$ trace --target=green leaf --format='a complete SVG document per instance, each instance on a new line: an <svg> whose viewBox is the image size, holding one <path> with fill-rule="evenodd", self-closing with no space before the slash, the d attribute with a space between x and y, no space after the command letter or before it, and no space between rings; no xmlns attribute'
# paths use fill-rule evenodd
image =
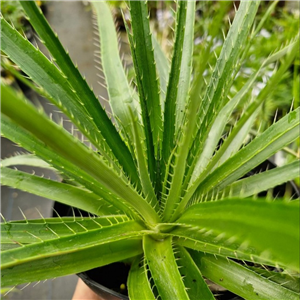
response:
<svg viewBox="0 0 300 300"><path fill-rule="evenodd" d="M135 191L121 174L117 174L104 160L104 159L91 150L86 147L63 129L50 120L44 115L36 111L34 107L20 99L7 87L3 85L2 90L2 113L11 118L26 130L32 133L59 155L80 168L100 183L105 188L109 190L109 193L114 193L118 195L132 206L134 206L137 211L142 210L141 215L145 213L145 217L151 223L156 223L158 220L158 216L153 208Z"/></svg>
<svg viewBox="0 0 300 300"><path fill-rule="evenodd" d="M192 67L194 36L195 11L196 1L188 1L187 4L186 19L186 23L184 26L184 38L182 48L182 52L181 65L179 69L178 92L177 90L176 109L175 132L178 133L183 122L189 91Z"/></svg>
<svg viewBox="0 0 300 300"><path fill-rule="evenodd" d="M131 34L124 16L123 15L123 19L125 26L128 38L134 65L135 69L137 87L139 94L140 98L142 118L144 126L139 127L144 129L145 143L146 145L143 156L145 157L147 164L147 170L146 172L154 184L155 186L159 181L157 175L155 171L156 164L157 164L155 156L155 149L151 127L150 120L145 93L142 78L143 77L142 72L144 71L139 69L139 65L141 62L138 63L138 59L136 51L136 43L133 39L132 33ZM137 158L137 163L139 167L142 164L139 161L140 158ZM140 139L136 133L134 135L135 140ZM134 128L134 132L137 132L137 128ZM135 126L135 120L132 125ZM135 150L138 151L138 150L135 146ZM129 113L133 116L132 112ZM160 141L157 142L160 143Z"/></svg>
<svg viewBox="0 0 300 300"><path fill-rule="evenodd" d="M196 244L198 241L202 243L201 250L210 253L209 245L213 245L219 248L217 253L213 250L211 252L236 258L249 260L255 262L256 258L261 259L273 265L278 264L295 270L299 270L299 247L300 243L299 238L299 203L277 201L275 202L267 202L263 200L258 201L249 199L230 199L211 202L205 202L194 205L185 211L183 215L177 220L176 224L183 224L172 230L172 235L179 235L187 239L193 240ZM233 252L230 255L228 249Z"/></svg>
<svg viewBox="0 0 300 300"><path fill-rule="evenodd" d="M105 148L102 142L102 137L99 130L95 127L93 122L91 122L90 117L75 92L72 91L67 79L65 75L60 72L54 64L49 61L46 57L27 40L25 39L2 18L1 19L1 26L2 30L1 39L1 48L9 57L13 61L44 90L50 95L49 100L64 112L70 119L95 146L101 150Z"/></svg>
<svg viewBox="0 0 300 300"><path fill-rule="evenodd" d="M5 222L0 224L1 228L1 244L11 242L18 243L19 245L36 243L38 242L56 239L59 237L63 237L94 230L99 230L100 228L107 227L118 224L131 221L126 215L110 215L112 216L94 217L62 217L43 219L37 219Z"/></svg>
<svg viewBox="0 0 300 300"><path fill-rule="evenodd" d="M13 187L43 197L81 209L97 215L110 214L116 211L109 204L100 197L93 193L74 186L31 175L27 173L1 167L1 184Z"/></svg>
<svg viewBox="0 0 300 300"><path fill-rule="evenodd" d="M29 18L30 22L40 37L42 41L48 49L54 58L56 63L67 78L68 82L71 86L87 111L92 121L101 132L104 139L107 143L116 157L124 168L128 175L132 177L135 182L138 182L136 171L134 167L133 161L128 149L124 143L93 92L81 75L78 69L72 61L69 55L64 49L57 36L53 31L39 8L34 1L20 1L22 6ZM108 153L110 152L107 148L105 151Z"/></svg>
<svg viewBox="0 0 300 300"><path fill-rule="evenodd" d="M15 266L1 269L1 285L5 286L43 280L77 273L123 260L133 257L142 253L141 241L138 239L129 239L100 244L96 238L94 246L74 250L67 253L58 252L54 255L47 257L38 257L34 260L22 263L23 264L16 262ZM2 252L3 257L2 262L4 262L6 257L22 251L26 255L27 248L31 249L35 247L38 254L41 250L41 244L34 244L28 246L7 251Z"/></svg>
<svg viewBox="0 0 300 300"><path fill-rule="evenodd" d="M207 139L208 135L213 124L222 107L226 104L226 97L230 88L230 84L233 80L233 72L235 71L237 60L241 53L250 28L252 24L260 2L258 1L242 1L237 12L232 25L225 40L220 56L219 56L208 86L205 92L203 100L201 100L201 108L198 112L198 128L190 153L188 163L189 168L187 171L186 180L189 181L195 165L203 150L204 144Z"/></svg>
<svg viewBox="0 0 300 300"><path fill-rule="evenodd" d="M138 129L137 124L138 120L135 120L133 123L134 147L135 145L136 152L137 162L139 174L144 194L145 198L151 205L153 207L158 210L158 203L148 170L147 166L147 162L144 147L145 149L144 141L140 139L139 135L138 134ZM131 111L132 118L134 121L134 117Z"/></svg>
<svg viewBox="0 0 300 300"><path fill-rule="evenodd" d="M129 207L128 203L125 204L123 200L110 192L102 186L91 176L85 172L79 167L71 163L68 159L58 155L55 151L54 153L51 148L35 136L13 122L9 118L2 114L1 115L1 131L2 135L35 154L40 157L58 170L62 172L71 179L75 180L89 190L92 191L100 197L106 200L118 209L135 218L139 218L136 214L134 208Z"/></svg>
<svg viewBox="0 0 300 300"><path fill-rule="evenodd" d="M176 106L176 102L178 93L178 87L180 75L180 72L177 71L180 70L183 52L182 53L185 34L184 27L186 24L187 1L177 1L177 9L176 30L176 34L172 59L167 90L165 106L164 115L163 143L162 146L162 159L163 157L162 168L167 163L170 155L174 147L175 141ZM164 177L164 169L162 174Z"/></svg>
<svg viewBox="0 0 300 300"><path fill-rule="evenodd" d="M193 251L192 250L192 255L196 263L201 270L204 276L216 283L237 294L245 299L254 300L258 299L263 300L280 300L284 299L295 300L299 299L299 294L285 288L259 275L245 267L231 260L220 257Z"/></svg>
<svg viewBox="0 0 300 300"><path fill-rule="evenodd" d="M256 267L248 266L248 268L265 278L278 284L285 288L295 292L298 294L300 293L300 279L299 274L291 274L290 275L288 271L285 271L281 272L268 270L267 268L260 268Z"/></svg>
<svg viewBox="0 0 300 300"><path fill-rule="evenodd" d="M283 49L283 53L279 54L285 54L287 51L287 54L284 60L281 64L279 69L272 76L265 86L251 104L247 108L233 128L229 135L225 140L221 147L214 156L207 169L205 174L208 174L215 166L219 164L223 156L228 151L226 150L231 148L235 149L239 149L236 146L236 137L240 135L240 132L249 121L249 117L250 118L257 113L257 111L261 105L268 97L274 90L274 86L277 86L283 77L284 74L292 63L298 50L299 46L299 37L296 37L294 41L290 43L287 49ZM271 62L276 58L276 53L275 56L271 56L269 61L268 58L265 63ZM229 153L233 152L229 150ZM241 144L241 142L238 143Z"/></svg>
<svg viewBox="0 0 300 300"><path fill-rule="evenodd" d="M200 270L197 266L188 252L185 248L178 246L176 250L178 250L175 255L180 273L183 278L184 285L187 289L187 292L190 299L198 299L213 300L215 299L213 295L208 286L203 278Z"/></svg>
<svg viewBox="0 0 300 300"><path fill-rule="evenodd" d="M191 178L190 185L202 172L207 165L211 158L220 140L226 125L233 111L238 104L247 94L257 78L260 73L260 68L256 73L252 75L239 92L222 108L220 112L216 117L214 122L211 128L206 141L202 152L196 164Z"/></svg>
<svg viewBox="0 0 300 300"><path fill-rule="evenodd" d="M159 43L156 37L152 34L152 42L154 50L154 55L156 64L157 72L159 78L160 86L160 102L162 113L164 113L165 100L167 88L169 72L170 68L168 60Z"/></svg>
<svg viewBox="0 0 300 300"><path fill-rule="evenodd" d="M114 23L108 4L104 2L92 2L95 13L96 13L101 46L101 56L103 71L106 81L110 104L113 114L124 139L128 142L130 148L133 142L132 130L132 123L135 121L131 119L130 109L135 115L139 115L140 111L140 105L134 98L133 93L130 88L127 79L119 54L117 35Z"/></svg>
<svg viewBox="0 0 300 300"><path fill-rule="evenodd" d="M205 193L212 188L222 189L254 168L278 151L296 139L299 134L300 114L299 116L300 108L298 108L288 114L270 127L259 136L257 137L245 147L243 148L219 167L214 170L200 185L197 190L198 193ZM201 175L195 182L195 186L202 180Z"/></svg>
<svg viewBox="0 0 300 300"><path fill-rule="evenodd" d="M230 196L231 197L240 197L238 196L246 197L257 194L263 191L267 190L294 179L299 176L299 172L300 166L299 161L294 161L292 163L266 171L262 173L258 174L252 176L235 182L229 185L219 193L220 197L222 194L222 198ZM215 196L218 197L218 195Z"/></svg>
<svg viewBox="0 0 300 300"><path fill-rule="evenodd" d="M165 177L170 172L170 176L163 187L163 192L168 189L169 191L167 196L163 194L162 207L162 211L164 208L164 221L169 220L175 209L180 199L182 189L182 181L184 176L186 161L189 148L186 146L189 145L192 138L192 129L196 122L195 106L197 106L196 102L188 101L187 93L188 93L189 78L191 67L191 62L184 52L182 56L180 78L177 94L177 98L176 105L178 106L177 110L178 112L179 107L185 105L185 101L187 101L187 107L181 107L182 109L186 109L185 116L185 120L184 124L181 124L182 128L179 135L175 150L174 158L169 158L173 170L169 172L167 167ZM183 48L189 52L192 48L192 42L195 7L195 3L192 1L187 3L187 12L185 28L186 32L185 34ZM180 122L183 121L181 116Z"/></svg>
<svg viewBox="0 0 300 300"><path fill-rule="evenodd" d="M132 35L133 44L131 46L135 59L133 60L137 78L137 82L139 90L142 113L142 117L145 128L146 135L149 140L153 142L153 145L147 145L148 148L154 146L156 157L158 157L158 148L159 150L162 137L162 115L160 103L158 84L156 73L156 67L154 57L154 52L152 44L148 14L147 5L145 1L129 1L128 3L130 8Z"/></svg>
<svg viewBox="0 0 300 300"><path fill-rule="evenodd" d="M11 242L24 246L26 244L40 243L42 241L54 240L58 238L67 237L81 233L85 233L89 231L98 230L105 227L109 227L113 225L133 222L125 215L108 215L110 216L96 217L61 217L45 219L24 220L1 223L1 244Z"/></svg>
<svg viewBox="0 0 300 300"><path fill-rule="evenodd" d="M179 299L183 300L189 298L184 285L176 263L172 246L172 241L170 237L163 240L155 240L151 237L145 236L143 240L143 246L147 264L148 264L154 283L158 291L159 295L162 299Z"/></svg>
<svg viewBox="0 0 300 300"><path fill-rule="evenodd" d="M22 155L18 155L7 158L1 160L1 167L6 167L18 165L23 165L35 167L39 167L41 168L53 170L55 171L56 169L52 167L47 163L41 159L32 154L20 154Z"/></svg>
<svg viewBox="0 0 300 300"><path fill-rule="evenodd" d="M129 296L131 300L140 300L142 299L153 300L157 299L153 295L149 279L148 278L148 270L143 258L139 255L134 261L131 266L128 277L128 288Z"/></svg>

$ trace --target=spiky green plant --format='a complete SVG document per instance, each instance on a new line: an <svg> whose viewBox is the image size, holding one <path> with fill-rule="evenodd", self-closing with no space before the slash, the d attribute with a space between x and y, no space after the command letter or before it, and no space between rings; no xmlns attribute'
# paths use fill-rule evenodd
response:
<svg viewBox="0 0 300 300"><path fill-rule="evenodd" d="M204 278L208 279L247 299L299 299L299 202L257 198L253 196L298 176L299 161L242 179L244 175L297 138L299 131L299 108L291 111L246 145L245 139L263 102L276 87L292 62L298 49L299 38L295 37L287 46L269 56L238 93L231 100L227 96L249 42L249 35L260 1L242 1L224 43L208 85L197 72L206 62L201 60L192 66L195 1L181 1L177 3L175 36L171 66L150 32L146 3L142 1L130 1L131 27L127 28L136 77L136 89L129 84L119 56L116 32L110 11L105 2L93 2L98 21L102 63L111 107L115 123L111 121L47 22L33 1L21 1L22 5L32 25L52 56L50 61L2 18L1 48L4 53L32 79L34 89L64 112L93 147L88 147L10 88L2 84L2 134L33 153L2 160L2 184L7 185L55 200L89 212L91 217L64 217L48 219L2 222L2 286L8 286L76 273L115 262L130 259L131 265L127 284L130 299L215 299ZM270 63L281 59L267 85L244 107L244 112L219 147L219 142L233 111L253 87L261 71ZM20 164L49 167L56 170L66 180L56 182L12 169L7 166Z"/></svg>

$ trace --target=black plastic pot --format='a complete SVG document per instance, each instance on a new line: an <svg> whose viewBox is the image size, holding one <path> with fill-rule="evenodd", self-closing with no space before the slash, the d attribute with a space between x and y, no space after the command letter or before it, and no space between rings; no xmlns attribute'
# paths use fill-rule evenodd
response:
<svg viewBox="0 0 300 300"><path fill-rule="evenodd" d="M129 300L126 285L128 274L130 267L123 263L114 263L109 265L77 274L94 292L103 298L109 300ZM73 216L74 214L77 216L88 216L88 213L77 209L73 209L69 206L56 202L55 201L53 217L57 217L56 211L61 216ZM296 199L300 197L300 192L298 187L291 181L276 187L273 190L273 197L284 197L287 188L291 191L292 198ZM277 166L270 161L266 161L244 176L244 177L248 177L265 170L273 169ZM214 297L218 300L244 300L242 298L226 290L227 291L218 291ZM261 197L266 196L267 192L262 192L257 195Z"/></svg>

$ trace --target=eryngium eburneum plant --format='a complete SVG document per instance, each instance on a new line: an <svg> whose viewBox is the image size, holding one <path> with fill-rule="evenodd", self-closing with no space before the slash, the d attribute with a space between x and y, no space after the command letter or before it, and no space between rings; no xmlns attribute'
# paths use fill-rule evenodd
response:
<svg viewBox="0 0 300 300"><path fill-rule="evenodd" d="M52 60L46 57L2 18L1 48L7 57L22 69L32 81L31 86L60 109L92 145L87 146L9 87L2 84L2 134L32 153L2 160L2 184L7 185L55 200L89 212L91 217L65 217L49 219L2 222L2 286L8 286L72 274L119 261L132 261L127 284L130 299L215 299L204 278L208 279L247 299L298 299L299 245L299 202L282 199L264 199L255 197L258 193L298 177L299 161L245 178L247 173L296 139L299 133L299 108L293 110L247 144L246 137L264 100L272 93L293 61L298 51L298 37L275 49L232 99L228 97L229 90L247 53L248 45L254 37L250 38L259 1L242 1L226 38L209 82L203 81L201 71L207 69L206 61L198 61L192 65L195 7L194 1L178 1L176 12L176 24L172 60L168 61L150 30L146 3L142 1L128 1L131 18L127 30L135 73L135 86L129 84L119 56L117 37L112 16L106 2L93 2L101 44L101 58L114 124L110 119L33 1L21 1L22 5L33 27L51 54ZM56 170L64 180L56 182L7 167L18 164L45 166ZM250 99L244 99L250 90L255 88L256 80L267 65L276 62L273 74L264 87ZM236 107L242 101L246 103L242 114L224 138L224 129Z"/></svg>

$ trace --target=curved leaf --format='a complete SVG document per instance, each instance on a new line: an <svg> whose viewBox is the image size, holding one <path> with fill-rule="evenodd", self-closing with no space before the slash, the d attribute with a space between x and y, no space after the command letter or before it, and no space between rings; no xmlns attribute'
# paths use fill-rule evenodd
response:
<svg viewBox="0 0 300 300"><path fill-rule="evenodd" d="M185 211L181 217L177 220L176 224L181 224L170 233L174 235L180 234L181 237L194 240L196 245L197 240L204 244L217 246L220 250L217 254L240 258L252 261L256 261L256 258L269 262L273 265L278 264L295 270L299 270L299 249L300 245L299 236L299 203L277 201L273 202L260 201L248 199L230 199L211 202L205 202L194 205ZM210 252L204 245L201 251ZM227 254L229 249L234 253Z"/></svg>
<svg viewBox="0 0 300 300"><path fill-rule="evenodd" d="M128 1L131 18L131 25L133 34L132 37L133 43L130 48L134 51L135 60L133 60L137 76L137 82L139 90L143 122L148 139L153 142L152 148L154 146L156 157L158 157L158 148L159 150L162 137L162 127L163 127L158 85L154 55L150 30L150 25L148 19L148 13L146 1Z"/></svg>
<svg viewBox="0 0 300 300"><path fill-rule="evenodd" d="M10 186L43 197L71 206L84 210L97 215L111 214L117 211L115 209L100 197L93 193L74 186L39 177L23 172L1 167L1 184Z"/></svg>
<svg viewBox="0 0 300 300"><path fill-rule="evenodd" d="M157 289L159 294L162 299L179 299L184 300L189 298L184 285L176 263L173 251L172 245L172 241L170 237L163 240L155 240L151 237L145 236L143 240L143 247L147 264L148 264L154 283Z"/></svg>
<svg viewBox="0 0 300 300"><path fill-rule="evenodd" d="M35 167L39 167L41 168L53 170L55 171L56 169L51 166L43 160L39 158L32 154L20 154L22 155L18 155L7 158L1 160L1 167L6 167L18 165L23 165Z"/></svg>
<svg viewBox="0 0 300 300"><path fill-rule="evenodd" d="M48 279L73 274L78 273L133 257L142 253L141 241L136 239L128 240L121 240L109 243L101 244L96 246L76 250L76 251L44 258L40 257L39 259L14 266L14 267L2 269L1 274L1 285L6 286ZM13 251L19 251L27 248L18 248L4 252L6 257ZM40 247L36 251L40 253L41 249ZM32 248L33 245L27 246Z"/></svg>
<svg viewBox="0 0 300 300"><path fill-rule="evenodd" d="M138 256L135 260L131 266L129 273L128 280L128 288L129 296L131 300L142 300L140 299L154 300L156 299L154 295L153 294L148 277L148 271L145 262L144 262L142 257Z"/></svg>
<svg viewBox="0 0 300 300"><path fill-rule="evenodd" d="M182 53L185 34L184 26L186 25L186 21L187 3L189 2L183 1L177 1L177 9L176 30L176 34L172 59L169 76L166 98L164 114L163 142L162 145L162 156L163 162L161 163L162 167L167 163L170 155L174 147L175 141L176 104L178 92L178 86L180 74L179 70L180 70L183 52ZM164 169L162 174L164 177Z"/></svg>
<svg viewBox="0 0 300 300"><path fill-rule="evenodd" d="M299 160L292 163L263 172L244 179L239 180L229 185L224 189L220 192L219 196L226 197L237 197L241 196L246 197L257 194L260 192L267 190L294 179L299 176L300 164ZM214 196L218 198L218 195Z"/></svg>
<svg viewBox="0 0 300 300"><path fill-rule="evenodd" d="M15 221L6 222L0 224L1 228L1 243L6 242L12 242L20 244L18 245L26 244L39 243L43 241L51 240L63 237L69 237L76 234L83 233L94 230L98 230L102 228L131 221L126 215L111 215L113 216L93 217L63 217L44 219L39 219Z"/></svg>
<svg viewBox="0 0 300 300"><path fill-rule="evenodd" d="M193 251L192 255L196 263L206 277L216 283L237 294L245 299L254 300L283 300L281 299L295 300L299 299L299 294L285 288L259 275L245 267L231 260L227 260L219 256L215 256L207 254L199 253Z"/></svg>
<svg viewBox="0 0 300 300"><path fill-rule="evenodd" d="M13 122L5 115L1 114L1 134L31 152L40 157L61 172L62 172L71 179L75 180L89 190L92 191L100 197L106 200L118 209L135 218L139 218L135 212L134 208L130 207L127 202L125 205L123 200L110 192L102 186L91 176L85 172L79 167L71 163L68 158L64 158L55 152L53 152L51 148L32 134Z"/></svg>
<svg viewBox="0 0 300 300"><path fill-rule="evenodd" d="M58 154L83 170L112 192L118 195L131 205L135 207L137 211L142 210L141 215L145 213L145 217L150 223L154 223L158 220L158 216L153 208L132 188L128 182L118 174L105 162L103 158L98 155L93 151L85 147L82 143L78 142L75 138L53 122L48 119L44 115L37 112L34 107L20 99L7 87L3 85L2 90L3 99L2 104L2 113L11 118L25 129L34 134L39 139L47 145Z"/></svg>
<svg viewBox="0 0 300 300"><path fill-rule="evenodd" d="M214 121L220 112L221 108L226 104L226 97L230 88L230 84L234 79L232 75L236 68L236 63L242 51L244 43L255 17L260 1L242 1L236 14L234 20L226 38L209 83L205 92L203 100L201 102L201 108L198 112L198 128L190 153L187 174L187 180L190 180L194 167L203 150L204 145Z"/></svg>
<svg viewBox="0 0 300 300"><path fill-rule="evenodd" d="M288 144L295 140L299 136L300 112L300 107L288 114L270 127L246 146L229 159L223 164L212 172L200 185L197 190L198 193L204 193L212 188L216 188L221 189L225 187L248 172ZM201 180L201 175L195 182L196 186Z"/></svg>
<svg viewBox="0 0 300 300"><path fill-rule="evenodd" d="M215 299L207 284L202 276L201 272L186 249L177 245L177 250L175 255L176 257L178 266L181 276L183 276L183 281L190 299L195 300L200 299L211 300Z"/></svg>
<svg viewBox="0 0 300 300"><path fill-rule="evenodd" d="M21 1L20 3L28 16L30 22L54 58L56 63L67 78L69 83L82 103L90 117L100 131L104 139L102 142L106 141L110 148L126 171L137 183L138 181L132 158L125 144L120 137L118 133L94 94L86 82L81 75L78 69L72 61L69 55L64 49L57 36L49 25L39 8L34 1ZM111 150L105 149L100 150L104 150L109 154Z"/></svg>

